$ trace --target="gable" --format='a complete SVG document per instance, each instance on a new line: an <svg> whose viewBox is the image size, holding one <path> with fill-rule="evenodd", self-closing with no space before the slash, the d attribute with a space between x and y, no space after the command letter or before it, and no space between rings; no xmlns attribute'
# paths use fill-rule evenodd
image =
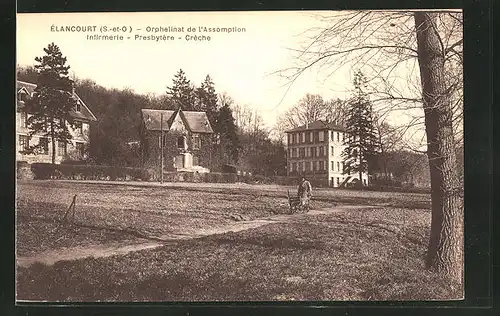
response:
<svg viewBox="0 0 500 316"><path fill-rule="evenodd" d="M183 133L187 131L187 128L182 118L181 113L180 111L177 111L170 125L170 130L172 131L183 132Z"/></svg>

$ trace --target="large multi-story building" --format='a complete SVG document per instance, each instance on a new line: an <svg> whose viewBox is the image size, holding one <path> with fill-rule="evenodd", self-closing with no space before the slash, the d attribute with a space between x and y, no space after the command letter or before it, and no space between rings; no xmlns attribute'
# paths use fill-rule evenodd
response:
<svg viewBox="0 0 500 316"><path fill-rule="evenodd" d="M74 92L74 98L78 101L75 109L70 113L77 123L75 128L68 126L70 132L72 137L69 143L57 141L57 144L52 144L50 138L39 135L33 135L30 139L29 134L30 131L26 123L28 118L31 114L26 110L25 101L33 95L36 85L31 83L21 81L17 81L17 99L16 122L16 157L17 161L24 161L29 163L42 162L48 163L52 162L52 145L56 146L56 153L55 162L60 163L66 159L79 160L85 158L85 149L89 141L90 123L97 120L95 116L80 98ZM23 154L23 150L29 146L39 144L41 141L43 144L36 154Z"/></svg>
<svg viewBox="0 0 500 316"><path fill-rule="evenodd" d="M344 162L343 163L342 153L346 146L344 142L346 135L346 130L341 126L320 120L286 131L287 135L287 174L290 176L298 176L305 175L311 182L314 185L337 187L341 186L348 182L354 181L359 178L359 174L343 174ZM361 179L364 185L368 184L368 175L364 172Z"/></svg>

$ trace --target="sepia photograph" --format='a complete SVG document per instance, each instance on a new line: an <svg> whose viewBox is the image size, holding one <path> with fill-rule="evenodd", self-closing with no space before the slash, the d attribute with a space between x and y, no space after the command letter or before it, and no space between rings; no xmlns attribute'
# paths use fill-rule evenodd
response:
<svg viewBox="0 0 500 316"><path fill-rule="evenodd" d="M156 12L24 13L16 14L16 204L15 214L16 302L222 302L455 301L464 299L464 250L463 17L462 10L441 10Z"/></svg>

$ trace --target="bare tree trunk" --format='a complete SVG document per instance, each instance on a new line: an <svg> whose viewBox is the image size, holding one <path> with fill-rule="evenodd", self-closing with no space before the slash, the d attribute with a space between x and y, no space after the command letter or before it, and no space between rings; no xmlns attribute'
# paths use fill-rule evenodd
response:
<svg viewBox="0 0 500 316"><path fill-rule="evenodd" d="M429 269L438 272L459 284L463 284L463 202L459 190L460 183L456 168L456 155L454 149L454 137L452 125L452 111L444 77L444 49L436 27L436 13L422 12L415 12L414 17L416 28L418 51L418 57L423 91L425 122L428 146L427 152L429 161L431 181L432 219L430 239L426 265Z"/></svg>
<svg viewBox="0 0 500 316"><path fill-rule="evenodd" d="M54 166L55 162L56 150L54 127L54 123L52 122L51 122L51 134L52 152L52 163Z"/></svg>

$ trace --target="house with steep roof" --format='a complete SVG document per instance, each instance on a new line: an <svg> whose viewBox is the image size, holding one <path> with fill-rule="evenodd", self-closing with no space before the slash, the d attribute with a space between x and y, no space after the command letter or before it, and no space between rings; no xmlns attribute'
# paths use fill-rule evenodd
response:
<svg viewBox="0 0 500 316"><path fill-rule="evenodd" d="M39 162L44 162L48 163L52 162L51 156L52 150L52 146L57 146L56 153L55 162L60 163L66 159L78 160L86 158L86 153L85 149L89 142L90 124L98 120L92 112L76 93L72 93L77 102L76 106L70 114L74 118L77 123L75 129L68 125L68 129L72 136L69 144L57 141L57 144L52 144L50 138L34 135L30 138L28 135L30 131L27 125L27 120L31 115L25 106L25 102L32 97L36 87L36 84L17 80L16 85L17 98L16 115L16 160L30 163ZM38 144L42 141L43 145L36 154L23 154L23 150L29 146Z"/></svg>
<svg viewBox="0 0 500 316"><path fill-rule="evenodd" d="M346 147L344 143L347 133L345 128L334 123L319 120L286 131L287 135L287 176L300 176L304 175L310 180L313 185L317 185L333 187L344 187L348 182L359 181L359 174L343 174L344 164L342 156L342 152ZM364 173L361 180L364 185L367 185L369 180L368 174Z"/></svg>
<svg viewBox="0 0 500 316"><path fill-rule="evenodd" d="M143 155L143 159L145 167L152 168L158 168L161 164L162 149L163 151L164 171L186 171L209 172L211 152L211 138L213 130L205 112L193 111L184 111L180 108L174 111L167 110L142 109L142 120L143 124L142 133L143 144L141 144Z"/></svg>

